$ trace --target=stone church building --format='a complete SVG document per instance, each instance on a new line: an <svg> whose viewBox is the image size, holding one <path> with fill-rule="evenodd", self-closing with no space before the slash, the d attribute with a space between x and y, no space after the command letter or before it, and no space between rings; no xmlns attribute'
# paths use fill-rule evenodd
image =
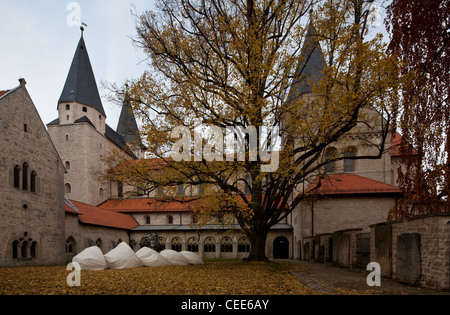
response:
<svg viewBox="0 0 450 315"><path fill-rule="evenodd" d="M64 255L65 229L64 196L64 165L40 117L26 88L26 83L24 79L20 79L20 85L10 90L0 91L0 217L0 266L13 265L46 264L65 263Z"/></svg>
<svg viewBox="0 0 450 315"><path fill-rule="evenodd" d="M108 124L84 39L82 35L76 49L61 96L57 103L58 118L44 126L26 89L24 80L14 89L0 92L0 194L0 266L64 263L87 247L97 245L106 253L122 241L138 251L140 240L147 234L156 232L166 249L194 251L203 257L216 258L244 258L250 252L250 242L239 230L238 226L231 227L218 224L196 227L195 209L179 203L161 204L154 198L122 199L124 187L116 183L100 180L107 168L103 160L112 150L120 150L130 159L138 160L145 158L145 149L138 135L138 127L130 106L125 99L117 126L114 130ZM328 165L326 180L314 198L303 203L269 232L266 245L266 253L269 258L304 258L309 254L306 245L311 237L351 228L369 229L369 225L385 221L389 210L394 204L399 192L396 182L396 170L400 164L399 151L392 150L386 152L380 160L348 160ZM320 74L323 56L317 43L309 35L304 45L315 45L316 51L305 68L308 75L313 76ZM365 149L356 142L344 148L330 148L350 155L366 155ZM312 91L301 82L295 82L290 94L307 95ZM386 145L400 141L400 136L393 131ZM310 189L312 183L301 189Z"/></svg>

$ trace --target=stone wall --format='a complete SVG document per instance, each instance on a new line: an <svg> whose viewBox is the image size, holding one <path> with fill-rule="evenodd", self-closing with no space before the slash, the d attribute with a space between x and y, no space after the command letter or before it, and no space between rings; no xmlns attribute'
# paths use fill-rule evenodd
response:
<svg viewBox="0 0 450 315"><path fill-rule="evenodd" d="M414 284L435 289L450 289L450 213L440 213L431 215L421 216L389 223L383 223L371 226L371 261L384 261L381 265L382 275L389 276L398 281L410 284ZM385 236L380 238L379 234L385 234ZM391 271L385 272L386 268L391 269Z"/></svg>
<svg viewBox="0 0 450 315"><path fill-rule="evenodd" d="M25 87L25 83L23 79L20 86L4 96L0 99L0 210L1 217L0 224L0 266L10 266L58 264L64 261L64 201L63 184L64 168L60 159L32 101ZM17 175L14 171L17 166Z"/></svg>
<svg viewBox="0 0 450 315"><path fill-rule="evenodd" d="M296 212L293 217L300 215L300 220L302 235L298 235L299 238L309 236L313 233L316 235L327 233L333 233L338 230L342 230L362 227L366 233L370 231L369 225L386 220L389 209L395 205L396 196L382 195L356 195L342 196L324 197L314 201L303 202L301 205L300 213Z"/></svg>
<svg viewBox="0 0 450 315"><path fill-rule="evenodd" d="M95 245L99 247L104 254L115 248L120 242L125 242L128 244L132 243L130 237L129 231L121 229L106 227L80 223L76 214L66 213L66 253L65 257L66 261L70 261L76 255L88 247ZM71 250L69 251L67 246L71 245ZM135 249L139 249L139 245Z"/></svg>

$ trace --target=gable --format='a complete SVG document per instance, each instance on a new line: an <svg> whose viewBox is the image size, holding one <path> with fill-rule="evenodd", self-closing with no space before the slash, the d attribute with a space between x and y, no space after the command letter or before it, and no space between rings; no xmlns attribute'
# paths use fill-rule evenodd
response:
<svg viewBox="0 0 450 315"><path fill-rule="evenodd" d="M60 164L63 168L63 164L55 147L25 86L26 83L24 79L20 79L20 85L6 93L0 99L0 123L2 127L0 129L0 142L6 152L10 152L12 156L23 157L26 152L33 153L31 158L38 156L45 156L52 155Z"/></svg>

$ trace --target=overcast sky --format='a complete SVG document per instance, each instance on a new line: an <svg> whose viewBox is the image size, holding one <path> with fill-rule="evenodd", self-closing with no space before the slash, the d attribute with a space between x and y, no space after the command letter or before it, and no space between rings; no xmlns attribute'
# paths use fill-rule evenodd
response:
<svg viewBox="0 0 450 315"><path fill-rule="evenodd" d="M107 117L107 123L115 130L120 113L120 108L117 104L109 103L104 96L107 92L101 85L102 81L121 85L128 80L138 78L147 67L144 53L133 46L130 36L135 36L135 18L130 12L134 5L138 13L153 9L153 0L81 0L77 1L51 0L22 0L18 1L8 0L0 0L0 90L9 90L19 85L18 78L26 78L27 88L44 124L48 123L58 117L57 106L80 36L79 26L72 26L77 9L70 5L74 3L80 7L81 20L88 25L83 34Z"/></svg>
<svg viewBox="0 0 450 315"><path fill-rule="evenodd" d="M107 117L107 122L112 128L116 128L120 110L117 104L108 103L104 96L108 92L101 87L101 81L122 84L127 80L139 77L146 68L145 56L143 52L133 46L130 36L135 36L135 19L130 12L134 3L138 13L153 8L153 0L85 0L73 1L51 0L40 1L32 0L0 0L0 90L9 90L19 85L18 78L25 78L28 90L44 124L48 123L58 117L57 102L60 96L81 34L79 26L72 26L67 21L74 21L77 11L73 6L69 11L67 6L73 2L79 5L81 18L87 25L83 34Z"/></svg>

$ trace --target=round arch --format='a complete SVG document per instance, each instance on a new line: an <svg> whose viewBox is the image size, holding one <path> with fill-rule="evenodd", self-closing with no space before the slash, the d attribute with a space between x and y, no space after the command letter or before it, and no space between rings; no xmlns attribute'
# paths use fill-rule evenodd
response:
<svg viewBox="0 0 450 315"><path fill-rule="evenodd" d="M287 238L283 236L279 236L274 240L273 245L273 258L276 259L288 259L289 257L289 242Z"/></svg>

